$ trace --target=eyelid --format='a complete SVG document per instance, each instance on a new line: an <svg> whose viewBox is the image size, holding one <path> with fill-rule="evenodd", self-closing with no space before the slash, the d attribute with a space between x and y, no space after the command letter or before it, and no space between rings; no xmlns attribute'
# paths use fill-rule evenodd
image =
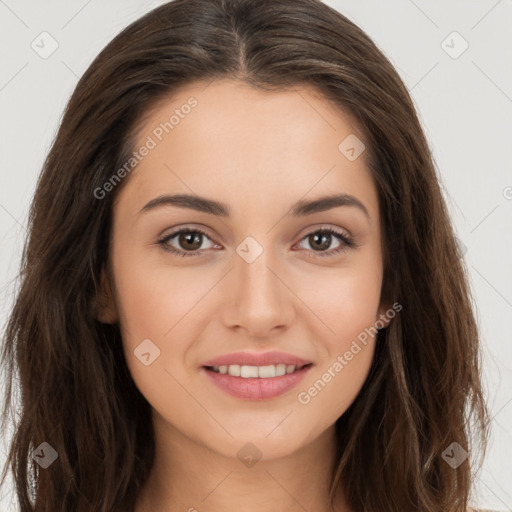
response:
<svg viewBox="0 0 512 512"><path fill-rule="evenodd" d="M308 226L299 231L295 238L299 238L299 241L305 237L318 231L332 231L337 234L341 235L348 239L353 239L352 235L347 229L336 226L329 224L316 223Z"/></svg>

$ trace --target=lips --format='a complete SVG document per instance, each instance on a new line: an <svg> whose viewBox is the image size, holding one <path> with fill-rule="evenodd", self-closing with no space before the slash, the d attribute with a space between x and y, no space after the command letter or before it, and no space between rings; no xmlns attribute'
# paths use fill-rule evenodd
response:
<svg viewBox="0 0 512 512"><path fill-rule="evenodd" d="M276 398L292 390L304 377L311 368L313 363L297 356L282 352L273 351L264 353L241 352L224 355L204 362L201 369L207 379L229 395L245 400L264 400ZM288 373L282 372L285 367ZM274 377L271 371L274 367Z"/></svg>
<svg viewBox="0 0 512 512"><path fill-rule="evenodd" d="M245 352L237 352L223 355L204 362L201 366L205 367L237 365L244 366L263 366L283 364L288 365L294 365L299 368L312 363L312 362L288 353L276 351L263 352L265 353Z"/></svg>

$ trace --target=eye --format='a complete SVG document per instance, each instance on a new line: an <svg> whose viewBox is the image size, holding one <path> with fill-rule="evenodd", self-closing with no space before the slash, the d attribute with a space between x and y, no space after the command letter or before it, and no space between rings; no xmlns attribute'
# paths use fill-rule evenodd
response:
<svg viewBox="0 0 512 512"><path fill-rule="evenodd" d="M332 256L347 250L348 248L352 248L356 245L352 237L343 233L337 231L332 228L321 228L306 235L300 242L307 241L312 248L313 252L317 252L312 257L323 257ZM335 248L329 251L323 250L330 246L334 238L338 239L339 243Z"/></svg>
<svg viewBox="0 0 512 512"><path fill-rule="evenodd" d="M166 251L182 257L195 256L199 256L202 254L201 247L204 238L208 239L212 244L209 248L214 245L209 236L205 232L198 228L182 228L161 238L156 242ZM356 246L354 240L348 235L337 231L332 228L322 228L308 234L302 238L301 243L305 241L309 242L314 253L313 257L321 257L332 256L348 249ZM324 250L331 245L333 238L338 239L338 246L329 251ZM178 245L177 247L169 243L175 238Z"/></svg>
<svg viewBox="0 0 512 512"><path fill-rule="evenodd" d="M183 257L188 256L197 256L201 254L198 250L202 244L203 238L208 238L211 242L211 240L205 232L197 228L192 229L188 228L183 228L170 234L166 235L157 242L163 249L167 251ZM177 237L177 242L180 247L176 248L169 244L170 241Z"/></svg>

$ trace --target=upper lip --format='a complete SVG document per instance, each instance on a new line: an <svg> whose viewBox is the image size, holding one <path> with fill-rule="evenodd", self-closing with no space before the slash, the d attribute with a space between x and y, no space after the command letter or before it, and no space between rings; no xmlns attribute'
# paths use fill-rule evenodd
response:
<svg viewBox="0 0 512 512"><path fill-rule="evenodd" d="M207 361L201 365L206 367L215 366L232 365L261 366L282 364L299 366L300 367L311 363L312 362L288 353L277 351L270 351L261 353L247 352L237 352L223 355Z"/></svg>

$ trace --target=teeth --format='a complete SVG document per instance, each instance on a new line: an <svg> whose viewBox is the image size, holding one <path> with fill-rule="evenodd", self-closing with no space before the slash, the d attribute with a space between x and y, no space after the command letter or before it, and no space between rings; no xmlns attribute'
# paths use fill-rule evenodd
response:
<svg viewBox="0 0 512 512"><path fill-rule="evenodd" d="M296 370L296 365L277 364L277 365L258 366L238 365L231 365L213 366L211 370L223 374L228 374L232 376L246 378L269 378L281 376L292 373Z"/></svg>
<svg viewBox="0 0 512 512"><path fill-rule="evenodd" d="M281 376L286 374L286 365L284 364L279 364L277 365L276 366L276 376Z"/></svg>
<svg viewBox="0 0 512 512"><path fill-rule="evenodd" d="M228 373L229 375L238 377L241 376L240 373L240 365L229 365L228 368Z"/></svg>
<svg viewBox="0 0 512 512"><path fill-rule="evenodd" d="M240 369L240 376L244 378L257 378L259 375L259 370L265 368L269 368L267 367L259 367L261 368L254 366L241 366Z"/></svg>
<svg viewBox="0 0 512 512"><path fill-rule="evenodd" d="M268 366L254 367L246 367L248 368L252 368L257 369L257 376L260 378L266 378L275 377L276 375L276 365L266 365Z"/></svg>

